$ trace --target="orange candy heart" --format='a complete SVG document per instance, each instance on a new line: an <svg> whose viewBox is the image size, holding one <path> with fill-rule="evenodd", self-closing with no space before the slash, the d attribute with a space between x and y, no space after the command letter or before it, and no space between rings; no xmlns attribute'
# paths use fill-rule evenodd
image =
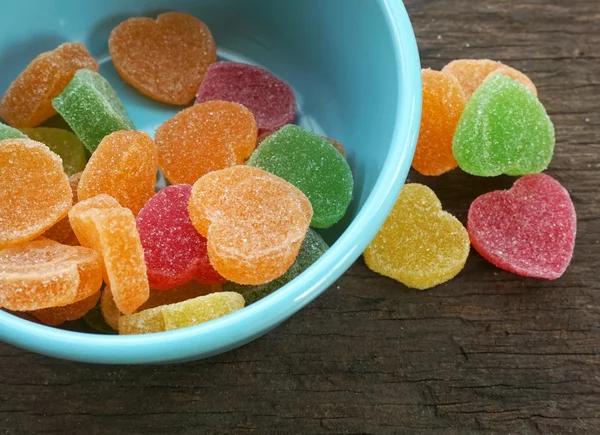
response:
<svg viewBox="0 0 600 435"><path fill-rule="evenodd" d="M180 12L168 12L158 16L156 21L145 17L131 18L121 23L112 31L109 41L109 50L115 67L123 79L145 95L158 101L178 105L183 105L193 101L209 65L216 61L216 45L208 27L201 21L194 17Z"/></svg>

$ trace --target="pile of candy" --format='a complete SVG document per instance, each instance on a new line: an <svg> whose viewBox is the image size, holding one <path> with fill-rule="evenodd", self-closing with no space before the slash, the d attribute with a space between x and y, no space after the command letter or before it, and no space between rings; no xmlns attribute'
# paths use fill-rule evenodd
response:
<svg viewBox="0 0 600 435"><path fill-rule="evenodd" d="M0 116L8 125L0 124L0 307L54 326L83 317L96 331L129 334L159 332L194 325L232 313L280 288L314 263L329 248L314 228L329 228L343 217L352 199L353 177L342 144L294 125L297 101L291 86L262 68L233 62L216 62L216 46L209 29L200 20L180 12L161 13L156 20L134 17L123 22L110 33L109 48L114 65L123 80L151 99L174 105L193 104L162 124L153 137L136 129L118 95L98 71L98 64L81 43L67 43L34 59L9 87L0 103ZM40 125L58 113L73 132ZM171 185L155 193L157 170L161 171Z"/></svg>
<svg viewBox="0 0 600 435"><path fill-rule="evenodd" d="M425 186L417 184L405 185L389 217L364 254L366 264L374 271L395 279L412 288L426 289L450 280L462 270L466 262L471 245L485 258L498 267L523 276L550 279L557 279L564 273L572 258L576 232L576 213L568 193L556 180L542 173L551 161L555 144L554 127L538 98L536 88L529 78L515 69L491 60L458 60L450 63L440 71L422 70L423 98L421 128L412 168L425 176L438 176L457 167L472 175L490 177L502 174L521 176L510 190L490 192L479 197L471 204L466 228L454 217L441 209L441 204L434 192Z"/></svg>

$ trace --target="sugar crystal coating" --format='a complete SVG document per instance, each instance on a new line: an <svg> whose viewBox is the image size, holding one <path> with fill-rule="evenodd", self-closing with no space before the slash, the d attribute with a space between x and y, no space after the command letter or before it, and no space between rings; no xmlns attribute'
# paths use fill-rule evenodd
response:
<svg viewBox="0 0 600 435"><path fill-rule="evenodd" d="M123 104L112 87L100 74L86 69L78 70L63 92L52 101L53 106L69 125L90 152L94 152L97 147L104 137L116 131L123 130L134 130L135 128Z"/></svg>
<svg viewBox="0 0 600 435"><path fill-rule="evenodd" d="M43 233L43 236L49 239L59 242L59 243L74 246L80 244L71 226L68 216L66 216L59 221L54 225ZM81 177L81 171L69 177L69 182L73 195L73 204L78 203L77 190L78 184Z"/></svg>
<svg viewBox="0 0 600 435"><path fill-rule="evenodd" d="M154 189L158 167L158 161L156 148L152 139L146 133L139 131L117 131L105 137L100 143L84 170L78 188L78 195L80 200L85 200L102 193L110 195L118 201L121 206L128 208L136 215L143 206L154 194Z"/></svg>
<svg viewBox="0 0 600 435"><path fill-rule="evenodd" d="M498 71L520 82L531 90L537 96L537 90L529 78L524 74L513 68L496 61L485 59L460 59L451 62L442 69L443 72L453 75L457 78L461 85L467 102L476 90L483 82L487 78L491 76L494 72Z"/></svg>
<svg viewBox="0 0 600 435"><path fill-rule="evenodd" d="M21 245L0 250L0 307L6 308L17 311L29 311L72 304L90 296L98 291L102 283L102 266L98 253L90 249L63 245L48 239L35 240Z"/></svg>
<svg viewBox="0 0 600 435"><path fill-rule="evenodd" d="M297 277L321 257L326 252L329 247L319 234L313 230L309 229L299 251L298 255L293 263L283 276L265 284L253 286L247 285L240 285L233 283L228 283L224 285L224 290L240 293L244 298L247 304L253 303L272 293Z"/></svg>
<svg viewBox="0 0 600 435"><path fill-rule="evenodd" d="M26 128L21 130L31 139L37 141L46 145L55 153L61 157L64 171L69 177L84 170L87 160L83 143L71 132L62 129L43 127L36 128Z"/></svg>
<svg viewBox="0 0 600 435"><path fill-rule="evenodd" d="M473 247L485 258L499 268L524 276L549 279L556 279L563 275L571 260L574 249L577 223L575 209L568 193L556 180L546 174L536 174L519 178L510 190L492 192L479 196L470 206L468 217L468 230Z"/></svg>
<svg viewBox="0 0 600 435"><path fill-rule="evenodd" d="M209 172L244 163L256 146L256 123L251 112L243 106L236 103L220 101L212 101L195 105L180 112L157 129L155 137L161 171L171 184L193 184L201 177Z"/></svg>
<svg viewBox="0 0 600 435"><path fill-rule="evenodd" d="M233 292L220 292L198 297L181 302L149 309L130 315L119 317L119 334L137 334L161 332L192 326L225 316L243 308L245 303L242 296Z"/></svg>
<svg viewBox="0 0 600 435"><path fill-rule="evenodd" d="M216 59L216 45L208 27L201 21L194 17L180 12L168 12L158 16L156 21L149 18L141 17L131 18L118 25L111 33L109 40L109 49L115 67L123 79L145 95L156 100L171 104L184 105L192 101L203 79L207 69Z"/></svg>
<svg viewBox="0 0 600 435"><path fill-rule="evenodd" d="M321 136L326 140L337 150L338 150L343 157L346 158L346 152L345 148L341 142L335 139L330 138L325 136ZM257 137L257 148L266 139L275 132L269 131L261 134Z"/></svg>
<svg viewBox="0 0 600 435"><path fill-rule="evenodd" d="M20 139L26 139L29 137L28 136L24 134L24 133L17 129L4 124L0 122L0 141L7 139L19 138Z"/></svg>
<svg viewBox="0 0 600 435"><path fill-rule="evenodd" d="M98 71L98 64L82 43L64 43L52 51L43 53L34 59L9 87L0 102L0 117L14 127L20 128L29 127L35 127L57 113L52 106L52 99L59 95L69 83L78 70L83 69Z"/></svg>
<svg viewBox="0 0 600 435"><path fill-rule="evenodd" d="M174 185L161 190L144 206L137 217L136 222L144 252L150 286L155 289L168 290L187 283L197 275L216 274L216 283L222 281L208 260L206 239L196 231L189 217L187 207L192 190L192 185Z"/></svg>
<svg viewBox="0 0 600 435"><path fill-rule="evenodd" d="M450 280L463 269L469 253L469 239L466 229L454 216L442 210L440 201L432 190L421 184L405 184L390 214L382 227L364 252L364 258L368 267L375 272L394 279L410 287L422 290L430 288Z"/></svg>
<svg viewBox="0 0 600 435"><path fill-rule="evenodd" d="M67 215L72 203L72 194L67 175L63 171L61 159L45 145L28 139L6 139L0 142L0 249L6 247L34 239Z"/></svg>
<svg viewBox="0 0 600 435"><path fill-rule="evenodd" d="M309 131L294 125L286 125L269 137L257 148L248 161L248 165L258 167L286 180L302 191L310 200L314 213L311 223L311 227L322 228L328 228L340 220L344 215L352 199L353 181L351 169L342 155L325 139Z"/></svg>
<svg viewBox="0 0 600 435"><path fill-rule="evenodd" d="M452 143L456 127L465 106L465 98L459 82L454 76L442 72L425 69L422 73L422 112L419 138L412 163L412 167L423 175L434 176L440 175L457 167L457 163L452 154Z"/></svg>
<svg viewBox="0 0 600 435"><path fill-rule="evenodd" d="M544 108L537 98L525 86L502 74L496 74L483 82L468 102L456 129L453 144L453 154L462 170L473 175L484 176L496 176L501 174L514 175L523 175L541 172L548 166L553 154L555 140L554 127Z"/></svg>
<svg viewBox="0 0 600 435"><path fill-rule="evenodd" d="M278 177L260 169L248 166L236 166L222 170L209 173L196 182L193 188L188 208L192 222L198 231L208 239L208 253L211 263L220 275L229 280L241 284L257 285L266 283L283 275L295 260L312 218L312 209L308 198L293 185Z"/></svg>
<svg viewBox="0 0 600 435"><path fill-rule="evenodd" d="M81 318L93 308L95 307L100 297L100 291L97 292L81 300L65 306L47 308L28 312L30 314L41 322L47 325L56 326L68 321L76 320Z"/></svg>
<svg viewBox="0 0 600 435"><path fill-rule="evenodd" d="M119 319L122 315L114 300L110 287L108 285L103 289L101 297L100 304L101 313L106 324L110 326L114 330L118 330L118 323Z"/></svg>
<svg viewBox="0 0 600 435"><path fill-rule="evenodd" d="M284 81L262 68L248 64L233 62L216 62L209 67L199 89L196 104L214 100L218 100L234 102L244 105L252 112L256 120L259 134L276 131L284 125L293 123L296 115L296 99L293 89Z"/></svg>
<svg viewBox="0 0 600 435"><path fill-rule="evenodd" d="M106 208L94 208L84 209L85 203L81 202L70 211L69 218L73 228L82 246L87 246L98 251L102 256L108 285L110 285L116 304L120 311L127 314L135 312L149 297L149 287L144 259L143 250L135 223L135 218L130 210L122 207Z"/></svg>

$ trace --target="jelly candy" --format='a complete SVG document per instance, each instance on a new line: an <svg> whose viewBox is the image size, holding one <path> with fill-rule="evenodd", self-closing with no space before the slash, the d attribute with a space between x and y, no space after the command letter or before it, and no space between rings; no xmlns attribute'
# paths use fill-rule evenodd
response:
<svg viewBox="0 0 600 435"><path fill-rule="evenodd" d="M465 99L459 82L454 76L441 72L425 69L422 73L422 83L423 93L421 126L417 146L412 164L413 168L423 175L434 176L440 175L457 167L457 163L452 154L452 142L456 127L465 106Z"/></svg>
<svg viewBox="0 0 600 435"><path fill-rule="evenodd" d="M252 112L256 120L259 134L275 131L284 125L293 123L296 115L296 101L294 91L287 83L262 68L242 63L232 62L216 62L209 67L199 89L196 104L214 100L220 100L234 102L244 105Z"/></svg>
<svg viewBox="0 0 600 435"><path fill-rule="evenodd" d="M0 123L0 141L7 139L18 138L23 139L27 139L28 137L23 133L19 130L11 127L4 124Z"/></svg>
<svg viewBox="0 0 600 435"><path fill-rule="evenodd" d="M523 73L513 68L503 65L502 64L499 68L491 72L486 78L486 79L496 74L502 74L507 76L519 82L528 88L534 95L538 95L536 87L529 77Z"/></svg>
<svg viewBox="0 0 600 435"><path fill-rule="evenodd" d="M484 176L496 176L501 174L514 175L521 175L541 172L547 167L552 157L555 141L553 125L540 101L521 84L502 74L497 74L484 81L467 104L457 127L453 142L453 154L462 170L473 175Z"/></svg>
<svg viewBox="0 0 600 435"><path fill-rule="evenodd" d="M21 245L0 250L0 306L14 311L29 311L67 305L74 303L89 297L100 290L102 282L102 267L98 253L90 249L63 245L48 239L35 240Z"/></svg>
<svg viewBox="0 0 600 435"><path fill-rule="evenodd" d="M81 245L90 247L99 246L99 242L96 236L96 232L87 230L84 224L77 219L76 216L92 209L120 208L119 202L110 196L105 194L100 194L101 195L76 203L70 211L68 217L70 225L78 240ZM105 281L108 281L108 279L105 274Z"/></svg>
<svg viewBox="0 0 600 435"><path fill-rule="evenodd" d="M545 174L537 174L523 177L517 180L510 190L490 192L479 197L471 204L468 215L468 230L473 247L485 258L497 267L520 275L553 280L563 275L572 258L576 233L576 216L573 204L568 193L556 180Z"/></svg>
<svg viewBox="0 0 600 435"><path fill-rule="evenodd" d="M136 222L144 252L150 286L155 289L168 290L186 283L193 279L196 274L201 275L201 269L207 269L209 274L217 274L209 263L206 245L206 239L196 231L188 215L187 206L193 188L189 185L174 185L163 189L147 202L137 217ZM217 275L216 283L224 281Z"/></svg>
<svg viewBox="0 0 600 435"><path fill-rule="evenodd" d="M119 319L122 315L114 300L110 287L106 285L102 292L100 303L100 307L102 316L107 325L111 328L116 331L118 330L118 325Z"/></svg>
<svg viewBox="0 0 600 435"><path fill-rule="evenodd" d="M352 173L347 162L333 146L320 136L294 125L286 125L265 140L249 159L247 164L263 169L288 181L302 191L310 200L314 213L310 226L318 228L328 228L340 220L344 215L352 199L353 181Z"/></svg>
<svg viewBox="0 0 600 435"><path fill-rule="evenodd" d="M123 104L111 86L100 74L83 68L77 72L62 93L51 101L56 110L66 121L90 152L94 152L103 138L113 132L120 130L131 130L135 129Z"/></svg>
<svg viewBox="0 0 600 435"><path fill-rule="evenodd" d="M63 91L78 70L83 69L98 71L98 64L81 43L65 43L51 51L43 53L34 59L9 87L5 94L0 102L0 117L13 127L21 128L28 127L35 127L57 113L52 106L52 100Z"/></svg>
<svg viewBox="0 0 600 435"><path fill-rule="evenodd" d="M245 162L256 146L256 123L251 112L243 106L236 103L217 101L211 101L190 107L180 112L157 129L155 137L158 152L160 169L171 184L192 184L207 173Z"/></svg>
<svg viewBox="0 0 600 435"><path fill-rule="evenodd" d="M151 333L172 330L192 326L225 316L243 308L245 303L242 295L232 292L221 292L198 297L181 302L149 309L131 315L121 316L119 320L119 334L134 334Z"/></svg>
<svg viewBox="0 0 600 435"><path fill-rule="evenodd" d="M100 291L97 292L86 298L68 305L37 310L28 312L30 314L41 322L48 325L55 326L59 325L67 321L73 321L81 318L93 308L95 307L100 297Z"/></svg>
<svg viewBox="0 0 600 435"><path fill-rule="evenodd" d="M62 160L63 169L68 176L81 172L86 166L87 160L83 143L72 133L68 131L54 128L42 127L36 128L26 128L21 130L31 139L40 142L48 146L52 151L60 156Z"/></svg>
<svg viewBox="0 0 600 435"><path fill-rule="evenodd" d="M226 169L209 173L196 182L193 188L188 208L192 222L198 231L208 239L208 254L212 265L221 276L235 283L256 285L266 283L283 275L295 260L308 228L312 215L311 203L302 192L288 182L261 169L247 166L235 166Z"/></svg>
<svg viewBox="0 0 600 435"><path fill-rule="evenodd" d="M72 194L67 175L63 171L61 159L46 146L40 143L27 139L6 139L0 142L0 249L33 239L55 224L67 214L72 204Z"/></svg>
<svg viewBox="0 0 600 435"><path fill-rule="evenodd" d="M165 305L177 303L200 296L204 296L210 293L221 291L220 284L208 286L192 281L184 285L167 291L150 289L149 299L136 311L140 312ZM122 315L115 303L111 292L110 287L106 286L102 294L101 305L101 311L104 321L113 329L117 330L119 319Z"/></svg>
<svg viewBox="0 0 600 435"><path fill-rule="evenodd" d="M168 12L158 16L156 21L149 18L141 17L131 18L121 23L112 31L109 41L109 49L115 67L123 79L146 96L165 103L183 105L192 101L203 79L207 69L216 59L216 45L208 27L201 21L194 17L180 12Z"/></svg>
<svg viewBox="0 0 600 435"><path fill-rule="evenodd" d="M72 226L82 246L88 246L96 250L101 254L104 264L107 280L110 286L117 306L121 312L128 314L132 313L148 299L149 289L144 259L143 250L135 224L135 218L130 210L122 207L106 208L85 208L89 205L81 201L70 211L69 216Z"/></svg>
<svg viewBox="0 0 600 435"><path fill-rule="evenodd" d="M320 136L322 137L326 140L339 151L341 155L345 158L346 156L346 152L344 147L342 143L335 139L330 138L325 136ZM266 139L274 133L272 132L266 132L261 134L260 134L257 139L257 147Z"/></svg>
<svg viewBox="0 0 600 435"><path fill-rule="evenodd" d="M285 273L279 278L266 284L254 286L244 285L240 285L233 283L228 283L224 285L224 290L240 293L244 298L247 304L253 303L272 293L294 279L315 262L326 252L329 247L318 233L313 230L309 229L299 251L295 261Z"/></svg>
<svg viewBox="0 0 600 435"><path fill-rule="evenodd" d="M406 184L386 221L364 253L364 258L368 267L375 272L392 278L410 287L422 290L430 288L450 280L463 269L469 253L469 237L463 225L452 215L442 210L440 201L432 190L421 184Z"/></svg>
<svg viewBox="0 0 600 435"><path fill-rule="evenodd" d="M451 62L442 69L443 72L453 75L457 78L461 85L467 102L481 83L495 71L500 70L500 72L513 78L520 82L537 95L537 90L529 78L524 74L502 63L487 59L473 60L475 59L459 59Z"/></svg>
<svg viewBox="0 0 600 435"><path fill-rule="evenodd" d="M105 137L100 143L83 172L78 189L79 200L85 200L102 193L108 194L117 200L121 206L128 208L136 215L143 206L154 194L154 189L158 167L158 161L156 148L152 139L146 133L138 131L117 131Z"/></svg>
<svg viewBox="0 0 600 435"><path fill-rule="evenodd" d="M66 216L46 231L43 235L45 237L63 244L75 246L79 244L78 240L72 229L68 216ZM69 177L69 182L73 195L73 204L78 203L77 190L78 184L81 177L81 172Z"/></svg>

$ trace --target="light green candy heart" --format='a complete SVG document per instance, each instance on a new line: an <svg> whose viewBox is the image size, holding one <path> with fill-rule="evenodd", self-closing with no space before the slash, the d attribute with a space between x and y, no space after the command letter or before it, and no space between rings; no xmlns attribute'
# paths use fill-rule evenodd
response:
<svg viewBox="0 0 600 435"><path fill-rule="evenodd" d="M535 95L519 82L501 74L497 74L483 82L468 102L456 129L453 144L453 154L461 169L470 174L480 176L494 176L505 174L514 176L538 173L546 169L552 157L555 143L554 127L544 108Z"/></svg>
<svg viewBox="0 0 600 435"><path fill-rule="evenodd" d="M0 140L3 140L11 138L15 138L26 139L27 137L26 135L17 129L11 127L2 123L0 123Z"/></svg>

